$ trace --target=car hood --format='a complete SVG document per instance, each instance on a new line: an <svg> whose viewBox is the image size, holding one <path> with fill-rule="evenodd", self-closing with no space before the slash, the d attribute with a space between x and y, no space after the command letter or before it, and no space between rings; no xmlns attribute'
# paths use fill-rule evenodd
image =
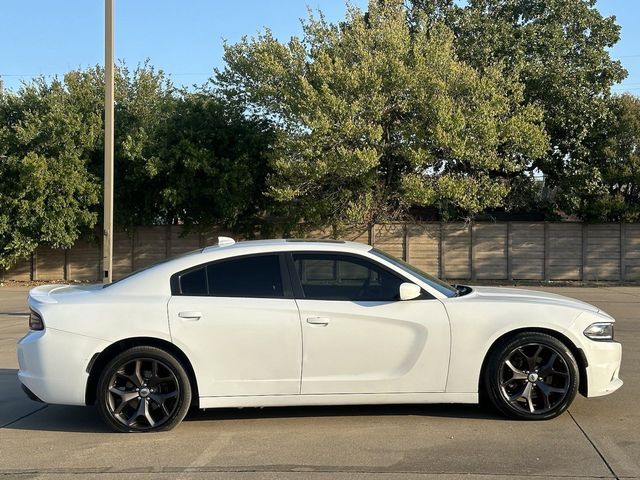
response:
<svg viewBox="0 0 640 480"><path fill-rule="evenodd" d="M599 312L598 308L592 305L582 301L560 295L540 291L514 288L473 286L473 293L480 298L486 298L486 300L511 302L516 301L532 301L538 303L543 303L569 307L592 312Z"/></svg>

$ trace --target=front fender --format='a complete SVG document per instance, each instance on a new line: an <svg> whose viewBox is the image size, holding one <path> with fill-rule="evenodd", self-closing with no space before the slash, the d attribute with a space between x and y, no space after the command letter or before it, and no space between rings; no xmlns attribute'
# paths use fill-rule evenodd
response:
<svg viewBox="0 0 640 480"><path fill-rule="evenodd" d="M511 332L530 329L534 330L544 329L567 336L573 341L573 336L567 334L569 328L582 311L578 309L556 305L535 303L473 301L463 302L455 298L443 302L449 314L451 325L451 354L446 391L454 393L477 393L483 363L490 349L498 339Z"/></svg>

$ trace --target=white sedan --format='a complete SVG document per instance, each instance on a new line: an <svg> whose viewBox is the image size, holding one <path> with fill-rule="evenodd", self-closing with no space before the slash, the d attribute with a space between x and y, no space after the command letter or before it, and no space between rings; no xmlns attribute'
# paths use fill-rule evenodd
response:
<svg viewBox="0 0 640 480"><path fill-rule="evenodd" d="M484 397L506 416L523 419L550 419L565 411L578 393L590 397L609 394L623 385L619 377L622 346L613 339L614 319L594 306L554 294L515 289L448 285L412 266L367 245L340 241L271 240L239 242L222 237L217 245L168 260L107 285L73 286L50 285L33 288L29 293L30 331L18 342L19 378L29 397L51 404L95 405L106 423L115 430L131 432L167 430L181 422L191 405L199 408L402 403L476 403Z"/></svg>

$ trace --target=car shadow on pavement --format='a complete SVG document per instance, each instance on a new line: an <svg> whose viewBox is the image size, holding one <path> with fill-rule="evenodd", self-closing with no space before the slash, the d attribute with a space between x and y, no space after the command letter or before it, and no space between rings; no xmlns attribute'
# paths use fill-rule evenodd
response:
<svg viewBox="0 0 640 480"><path fill-rule="evenodd" d="M37 431L61 432L76 433L107 433L112 432L102 421L99 417L95 407L71 406L52 405L40 404L43 408L5 427L7 429Z"/></svg>
<svg viewBox="0 0 640 480"><path fill-rule="evenodd" d="M31 400L22 390L17 375L17 369L0 368L0 427L5 429L93 433L110 431L101 421L95 408L72 406L49 405Z"/></svg>
<svg viewBox="0 0 640 480"><path fill-rule="evenodd" d="M192 407L184 422L228 421L254 419L331 417L376 416L410 416L478 419L487 420L503 419L484 406L472 405L432 404L434 405L364 405L330 406L286 407L249 408L238 409L228 408L200 410ZM2 383L0 390L0 409L4 410L0 427L8 429L40 431L86 433L102 433L111 431L103 424L94 407L50 405L32 401L21 390L16 369L0 369L0 379Z"/></svg>
<svg viewBox="0 0 640 480"><path fill-rule="evenodd" d="M390 405L358 405L336 406L306 406L284 407L246 408L238 409L228 408L200 410L192 408L184 421L218 421L231 420L312 417L348 417L359 416L363 417L394 416L409 416L476 419L485 420L500 420L505 419L486 406L482 405L452 404L394 404Z"/></svg>

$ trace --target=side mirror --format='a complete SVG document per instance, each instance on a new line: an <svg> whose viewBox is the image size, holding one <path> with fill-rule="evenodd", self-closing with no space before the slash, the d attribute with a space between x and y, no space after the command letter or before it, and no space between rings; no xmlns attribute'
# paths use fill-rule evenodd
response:
<svg viewBox="0 0 640 480"><path fill-rule="evenodd" d="M419 297L422 292L420 287L414 283L404 282L399 286L399 292L400 300L411 300Z"/></svg>

